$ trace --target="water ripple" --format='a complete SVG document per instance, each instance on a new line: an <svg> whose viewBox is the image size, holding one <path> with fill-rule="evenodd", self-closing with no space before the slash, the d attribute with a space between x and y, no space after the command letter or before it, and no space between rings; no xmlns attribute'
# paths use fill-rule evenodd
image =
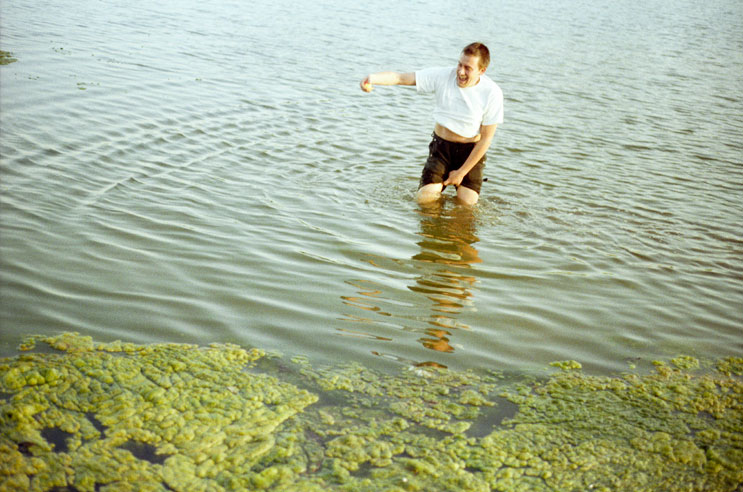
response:
<svg viewBox="0 0 743 492"><path fill-rule="evenodd" d="M28 332L83 331L101 339L211 341L226 340L303 353L319 359L353 358L380 366L411 361L456 367L542 365L555 359L577 358L593 370L621 370L627 358L693 353L713 357L741 352L743 166L741 161L743 38L741 5L727 1L624 4L527 2L478 8L479 15L455 20L446 4L384 2L380 9L328 0L298 8L285 0L249 4L233 1L110 5L62 2L29 5L15 0L2 3L2 41L20 61L0 68L1 121L0 323L9 346ZM412 200L430 136L432 100L410 88L383 88L362 95L357 84L365 73L384 69L409 70L454 62L467 33L478 32L493 49L491 72L506 93L506 118L489 153L482 199L475 211L463 210L448 198L437 211L421 209Z"/></svg>

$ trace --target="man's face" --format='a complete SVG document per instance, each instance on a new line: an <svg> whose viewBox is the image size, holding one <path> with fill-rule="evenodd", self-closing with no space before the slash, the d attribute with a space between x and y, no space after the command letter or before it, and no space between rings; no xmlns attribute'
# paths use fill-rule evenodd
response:
<svg viewBox="0 0 743 492"><path fill-rule="evenodd" d="M471 87L477 84L481 75L486 71L484 69L480 69L479 62L479 56L474 56L463 54L460 57L457 69L457 85L462 88Z"/></svg>

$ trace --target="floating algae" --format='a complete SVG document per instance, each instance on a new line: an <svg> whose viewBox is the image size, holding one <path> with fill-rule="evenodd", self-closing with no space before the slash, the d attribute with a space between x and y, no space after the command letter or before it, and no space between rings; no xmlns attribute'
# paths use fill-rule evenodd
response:
<svg viewBox="0 0 743 492"><path fill-rule="evenodd" d="M5 51L0 50L0 65L6 65L17 61L17 59L13 57L12 53Z"/></svg>
<svg viewBox="0 0 743 492"><path fill-rule="evenodd" d="M210 483L223 484L232 477L250 469L274 444L273 432L284 421L316 400L315 396L266 375L250 375L243 370L264 355L258 350L245 350L232 345L215 345L205 348L183 345L94 344L91 338L70 334L43 340L61 352L56 354L25 354L13 359L5 359L0 367L0 391L5 395L0 410L2 469L0 473L0 489L45 491L56 488L73 487L78 490L120 490L134 487L138 490L206 490ZM26 350L34 348L32 341L24 344Z"/></svg>
<svg viewBox="0 0 743 492"><path fill-rule="evenodd" d="M733 357L716 362L717 371L703 371L696 359L681 357L657 365L654 375L586 376L573 361L554 364L563 370L544 378L508 382L502 375L429 369L423 377L411 370L394 376L371 371L357 364L316 368L300 357L289 362L235 346L100 344L74 333L28 341L22 348L31 351L39 340L57 349L56 353L29 353L0 361L0 490L177 490L287 490L291 491L416 490L530 490L737 490L743 483L743 360Z"/></svg>

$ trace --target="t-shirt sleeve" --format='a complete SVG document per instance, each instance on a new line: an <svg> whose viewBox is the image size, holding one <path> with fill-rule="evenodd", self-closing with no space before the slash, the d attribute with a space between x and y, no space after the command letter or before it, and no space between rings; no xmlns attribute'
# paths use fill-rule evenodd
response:
<svg viewBox="0 0 743 492"><path fill-rule="evenodd" d="M490 96L483 115L482 125L488 125L499 124L503 123L504 113L503 94L499 87L496 86L496 88Z"/></svg>
<svg viewBox="0 0 743 492"><path fill-rule="evenodd" d="M419 93L431 93L435 91L437 81L441 76L443 71L447 70L449 69L435 68L429 68L421 70L415 72L416 78L416 88Z"/></svg>

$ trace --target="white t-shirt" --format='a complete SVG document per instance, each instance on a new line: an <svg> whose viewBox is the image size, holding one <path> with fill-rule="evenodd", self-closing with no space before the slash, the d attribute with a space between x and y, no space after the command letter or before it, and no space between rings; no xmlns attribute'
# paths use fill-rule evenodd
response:
<svg viewBox="0 0 743 492"><path fill-rule="evenodd" d="M415 72L417 91L423 93L434 93L436 100L434 115L435 122L464 137L470 138L476 136L480 131L480 125L486 125L499 124L503 122L503 94L499 86L485 74L481 75L478 84L472 87L460 88L457 83L456 76L456 68L430 68Z"/></svg>

